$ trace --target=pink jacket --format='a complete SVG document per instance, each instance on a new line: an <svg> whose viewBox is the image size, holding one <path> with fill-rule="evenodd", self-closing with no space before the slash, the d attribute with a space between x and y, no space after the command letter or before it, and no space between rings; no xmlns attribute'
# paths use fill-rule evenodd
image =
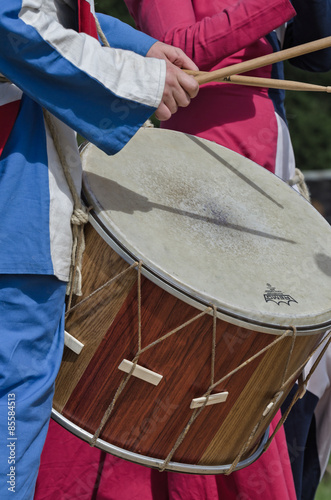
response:
<svg viewBox="0 0 331 500"><path fill-rule="evenodd" d="M233 1L229 0L135 0L126 0L126 4L139 29L162 41L180 47L191 57L201 70L210 71L272 52L274 48L265 37L269 33L293 17L295 12L289 0L273 0L264 3L258 0ZM275 108L267 89L224 84L210 84L203 85L198 96L188 108L180 110L162 126L206 138L229 148L251 159L273 172L277 171L278 175L287 178L294 172L294 160L289 173L279 148L278 138L284 135L285 122L279 120L275 113ZM255 71L253 75L270 78L272 69L268 66Z"/></svg>

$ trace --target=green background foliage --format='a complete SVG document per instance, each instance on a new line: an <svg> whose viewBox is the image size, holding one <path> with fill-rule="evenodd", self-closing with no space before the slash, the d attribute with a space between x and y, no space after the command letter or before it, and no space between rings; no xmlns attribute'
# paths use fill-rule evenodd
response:
<svg viewBox="0 0 331 500"><path fill-rule="evenodd" d="M286 97L286 103L287 117L294 147L297 165L301 170L319 170L331 168L331 149L330 145L331 133L331 94L324 92L310 92L288 91ZM324 73L313 73L296 68L288 62L285 66L286 79L291 80L310 83L325 86L331 85L331 71Z"/></svg>
<svg viewBox="0 0 331 500"><path fill-rule="evenodd" d="M120 19L129 24L134 25L134 23L123 0L95 0L95 7L97 12L109 14Z"/></svg>

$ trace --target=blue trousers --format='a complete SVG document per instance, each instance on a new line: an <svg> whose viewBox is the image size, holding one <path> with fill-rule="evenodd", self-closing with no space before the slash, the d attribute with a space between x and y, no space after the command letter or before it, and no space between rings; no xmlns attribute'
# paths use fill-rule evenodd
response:
<svg viewBox="0 0 331 500"><path fill-rule="evenodd" d="M19 500L32 500L40 461L40 457L46 436L51 412L55 380L61 361L63 349L65 284L53 276L17 275L0 275L0 499L5 500L12 498Z"/></svg>

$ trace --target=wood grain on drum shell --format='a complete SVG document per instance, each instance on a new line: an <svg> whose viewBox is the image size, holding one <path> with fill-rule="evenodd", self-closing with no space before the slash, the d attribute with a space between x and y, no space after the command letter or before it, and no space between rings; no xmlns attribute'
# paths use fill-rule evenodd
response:
<svg viewBox="0 0 331 500"><path fill-rule="evenodd" d="M212 316L206 315L141 355L139 364L164 376L158 387L132 377L117 402L113 412L100 437L107 442L133 452L164 460L191 416L190 401L203 395L209 386L212 345ZM118 368L123 359L132 360L137 350L137 272L133 270L100 292L70 315L65 328L86 345L79 357L66 349L57 382L54 408L79 427L94 434L124 375ZM291 340L287 338L216 388L214 392L229 391L227 402L204 408L173 457L173 461L205 465L229 464L233 461L279 387L291 344ZM144 277L142 283L142 341L145 346L199 313L199 311L165 291ZM276 339L275 335L253 332L218 319L217 327L215 381L219 379ZM102 239L90 225L86 234L87 247L84 259L83 273L85 296L128 266ZM318 340L317 336L297 337L288 373L292 373L295 381L297 367L306 359ZM264 420L256 439L261 438L279 405Z"/></svg>

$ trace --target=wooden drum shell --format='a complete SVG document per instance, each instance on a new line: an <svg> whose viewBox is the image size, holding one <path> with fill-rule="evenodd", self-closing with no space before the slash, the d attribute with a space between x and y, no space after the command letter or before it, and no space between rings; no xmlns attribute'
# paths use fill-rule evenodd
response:
<svg viewBox="0 0 331 500"><path fill-rule="evenodd" d="M105 449L105 442L110 444L112 453L136 462L149 465L147 457L157 464L165 460L192 414L190 407L192 399L203 396L210 384L212 347L213 314L206 314L153 348L141 354L138 364L164 376L157 387L134 377L130 378L96 444ZM125 374L117 368L124 359L133 360L138 348L138 305L137 269L131 269L70 313L66 322L66 330L85 345L79 356L66 348L57 381L54 402L54 413L58 421L87 440L95 433ZM217 387L213 392L227 391L229 395L225 402L205 407L189 430L183 442L174 453L168 469L182 471L180 464L188 465L188 472L205 473L225 472L224 466L234 461L257 423L261 424L252 444L242 460L251 458L267 430L269 424L298 377L300 368L321 338L321 334L297 336L285 378L291 380L279 401L264 418L263 412L280 388L292 345L292 338L286 337ZM147 345L201 312L143 276L141 285L142 345ZM220 379L274 341L277 335L249 330L218 318L216 327L215 380ZM86 229L86 248L83 266L84 295L75 300L77 304L117 274L128 268L128 263L106 243L90 223Z"/></svg>

